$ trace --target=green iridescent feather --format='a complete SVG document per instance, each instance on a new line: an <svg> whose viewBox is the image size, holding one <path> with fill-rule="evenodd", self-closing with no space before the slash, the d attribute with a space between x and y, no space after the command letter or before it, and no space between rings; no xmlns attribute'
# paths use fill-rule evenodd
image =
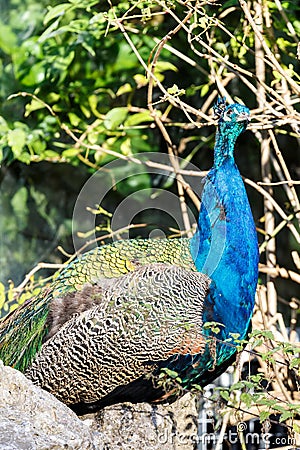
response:
<svg viewBox="0 0 300 450"><path fill-rule="evenodd" d="M46 325L49 305L53 297L63 295L69 292L80 290L85 283L92 282L99 277L111 278L126 274L140 265L145 265L156 262L168 263L183 267L189 270L196 270L190 251L190 239L175 239L149 240L137 239L131 240L117 241L111 244L96 248L80 256L63 270L61 274L53 284L36 297L31 299L14 311L0 323L0 357L6 365L10 365L22 371L26 369L41 346L47 331Z"/></svg>

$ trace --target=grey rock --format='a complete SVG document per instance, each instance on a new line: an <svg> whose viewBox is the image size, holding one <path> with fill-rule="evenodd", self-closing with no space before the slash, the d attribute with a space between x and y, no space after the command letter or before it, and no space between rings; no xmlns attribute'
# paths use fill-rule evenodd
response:
<svg viewBox="0 0 300 450"><path fill-rule="evenodd" d="M93 442L93 434L87 425L83 422L66 406L60 402L51 394L37 387L20 372L10 367L3 366L3 364L0 360L0 449L3 450L38 450L77 449L87 450L96 448Z"/></svg>
<svg viewBox="0 0 300 450"><path fill-rule="evenodd" d="M192 450L196 448L197 430L197 400L190 393L170 406L154 406L147 404L124 404L107 407L98 414L83 416L79 418L65 405L59 401L52 395L36 386L20 372L10 367L5 367L0 360L0 450L58 450L62 449L71 450L136 450Z"/></svg>
<svg viewBox="0 0 300 450"><path fill-rule="evenodd" d="M160 405L156 406L144 403L135 405L129 404L114 405L106 408L93 416L82 416L82 419L88 419L92 420L92 428L96 431L100 432L101 449L110 450L141 450L145 449L150 450L192 450L197 448L198 408L197 399L194 395L188 394L169 406L164 406Z"/></svg>

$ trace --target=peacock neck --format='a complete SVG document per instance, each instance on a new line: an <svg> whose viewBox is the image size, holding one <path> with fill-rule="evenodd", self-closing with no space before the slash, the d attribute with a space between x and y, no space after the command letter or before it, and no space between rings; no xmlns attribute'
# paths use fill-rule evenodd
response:
<svg viewBox="0 0 300 450"><path fill-rule="evenodd" d="M227 132L228 133L220 132L218 128L216 135L216 141L214 151L214 168L220 167L225 159L229 157L233 158L235 142L236 142L237 136L235 136L235 134Z"/></svg>
<svg viewBox="0 0 300 450"><path fill-rule="evenodd" d="M252 214L243 182L233 158L233 149L235 140L228 141L228 138L219 136L215 150L215 162L213 167L207 175L203 191L197 232L191 242L191 251L197 270L208 275L212 281L210 297L207 301L211 303L205 310L209 311L204 319L208 321L222 322L229 331L244 334L245 330L249 323L253 311L255 292L258 274L258 248L256 232Z"/></svg>

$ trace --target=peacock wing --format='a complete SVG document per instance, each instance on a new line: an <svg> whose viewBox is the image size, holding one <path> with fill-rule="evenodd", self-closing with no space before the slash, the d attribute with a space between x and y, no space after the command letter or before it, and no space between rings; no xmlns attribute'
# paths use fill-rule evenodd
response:
<svg viewBox="0 0 300 450"><path fill-rule="evenodd" d="M81 290L72 295L72 301L86 303L92 299L94 306L71 316L51 338L47 340L26 373L34 382L55 395L65 403L74 404L81 402L90 403L104 397L120 386L126 385L143 375L153 373L157 367L174 355L199 354L204 348L205 344L202 333L202 320L203 302L209 288L210 281L208 277L202 274L171 265L158 263L139 267L121 277L108 280L99 280L95 285L87 285Z"/></svg>
<svg viewBox="0 0 300 450"><path fill-rule="evenodd" d="M56 285L56 290L63 293L73 289L76 290L86 283L93 282L94 279L102 277L107 278L111 278L118 277L134 270L139 265L148 265L154 263L164 263L171 264L183 267L189 270L196 270L190 251L190 239L137 239L116 241L110 244L96 248L79 256L75 261L68 265L58 278Z"/></svg>
<svg viewBox="0 0 300 450"><path fill-rule="evenodd" d="M135 240L128 240L116 241L111 244L98 247L80 256L66 267L52 284L38 295L25 302L24 304L0 321L0 358L4 363L23 371L30 363L46 338L49 331L48 323L49 306L54 298L59 298L71 292L78 292L86 283L90 283L97 279L119 277L133 270L138 266L159 262L179 265L191 270L196 270L189 249L189 239L176 239L148 240L139 239Z"/></svg>

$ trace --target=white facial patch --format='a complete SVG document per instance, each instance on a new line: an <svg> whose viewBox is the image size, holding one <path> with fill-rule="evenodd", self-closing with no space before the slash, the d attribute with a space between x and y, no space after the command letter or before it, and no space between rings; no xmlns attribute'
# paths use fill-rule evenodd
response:
<svg viewBox="0 0 300 450"><path fill-rule="evenodd" d="M232 109L228 111L225 112L223 119L225 121L231 121L232 119L232 113L237 113L237 111L234 107L233 111ZM228 116L228 112L230 111L230 113Z"/></svg>

